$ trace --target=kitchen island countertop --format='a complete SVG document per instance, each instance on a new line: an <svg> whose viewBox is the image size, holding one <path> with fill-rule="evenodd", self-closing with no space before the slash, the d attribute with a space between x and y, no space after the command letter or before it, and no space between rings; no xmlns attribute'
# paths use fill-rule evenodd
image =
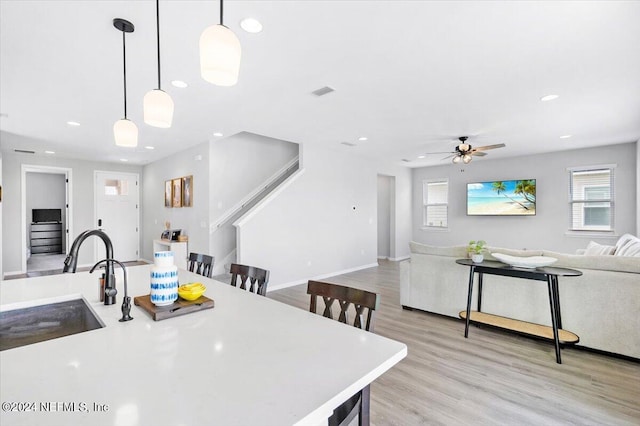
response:
<svg viewBox="0 0 640 426"><path fill-rule="evenodd" d="M305 311L183 270L179 272L180 283L200 281L207 286L206 296L216 301L214 308L156 322L136 305L132 307L133 322L119 323L123 289L122 271L116 272L118 293L116 305L105 306L98 299L98 275L84 272L5 281L0 282L0 310L58 300L74 295L83 296L106 326L99 329L0 352L2 411L0 421L3 425L57 425L68 424L101 425L316 425L324 424L336 406L378 377L407 355L406 345ZM128 268L129 296L133 297L148 294L150 264Z"/></svg>

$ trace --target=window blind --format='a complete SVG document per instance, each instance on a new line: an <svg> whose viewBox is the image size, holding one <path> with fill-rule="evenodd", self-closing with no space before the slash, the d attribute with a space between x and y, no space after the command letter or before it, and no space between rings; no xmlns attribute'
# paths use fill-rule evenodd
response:
<svg viewBox="0 0 640 426"><path fill-rule="evenodd" d="M613 231L614 205L614 167L597 168L570 170L570 229L578 231Z"/></svg>
<svg viewBox="0 0 640 426"><path fill-rule="evenodd" d="M440 227L444 228L448 227L448 181L439 181L423 182L423 202L424 206L423 219L423 225L430 227Z"/></svg>

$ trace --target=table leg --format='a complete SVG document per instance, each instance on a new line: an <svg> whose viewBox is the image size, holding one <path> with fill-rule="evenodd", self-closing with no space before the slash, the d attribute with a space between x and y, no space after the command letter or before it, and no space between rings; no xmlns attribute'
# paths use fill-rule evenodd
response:
<svg viewBox="0 0 640 426"><path fill-rule="evenodd" d="M555 298L556 317L557 319L558 328L561 329L563 328L561 314L561 308L559 292L558 278L557 275L551 275L554 292Z"/></svg>
<svg viewBox="0 0 640 426"><path fill-rule="evenodd" d="M555 287L556 287L553 283L553 279L551 275L547 275L547 279L549 296L551 315L552 324L554 339L556 358L557 363L561 365L561 358L560 349L558 328L557 315L557 310L556 308L557 302L555 298Z"/></svg>
<svg viewBox="0 0 640 426"><path fill-rule="evenodd" d="M468 337L468 333L470 321L470 317L472 298L473 280L475 268L472 264L470 267L469 279L468 296L466 315L465 328L465 332L464 337L466 338Z"/></svg>
<svg viewBox="0 0 640 426"><path fill-rule="evenodd" d="M478 291L477 310L479 312L481 312L482 293L483 285L483 273L479 273L478 276Z"/></svg>

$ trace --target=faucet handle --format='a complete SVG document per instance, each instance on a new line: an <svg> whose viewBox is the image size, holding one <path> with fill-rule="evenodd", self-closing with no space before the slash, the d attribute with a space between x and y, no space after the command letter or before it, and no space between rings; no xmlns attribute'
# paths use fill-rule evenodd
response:
<svg viewBox="0 0 640 426"><path fill-rule="evenodd" d="M105 295L108 297L115 297L117 293L117 289L113 288L105 288Z"/></svg>

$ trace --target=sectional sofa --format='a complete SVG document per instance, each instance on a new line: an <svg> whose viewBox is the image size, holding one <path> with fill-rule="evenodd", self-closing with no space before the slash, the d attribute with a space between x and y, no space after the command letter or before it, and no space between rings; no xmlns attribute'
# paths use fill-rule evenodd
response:
<svg viewBox="0 0 640 426"><path fill-rule="evenodd" d="M576 269L582 272L582 277L559 277L559 290L562 314L563 328L580 336L579 345L598 350L640 359L640 239L626 234L618 243L627 248L623 252L616 244L612 250L606 246L595 247L592 243L582 254L566 254L543 250L515 250L497 247L488 247L485 259L496 260L490 253L502 253L513 256L550 256L558 259L554 266ZM469 268L455 263L456 259L467 257L467 246L439 247L410 242L411 259L400 263L400 294L402 306L457 318L460 311L466 309ZM551 325L547 285L543 282L499 276L485 275L483 285L482 310L489 313L545 325ZM477 278L472 302L475 307L477 294ZM625 245L638 244L637 252ZM613 254L590 254L600 250ZM617 250L628 255L614 255ZM463 333L463 322L459 331Z"/></svg>

